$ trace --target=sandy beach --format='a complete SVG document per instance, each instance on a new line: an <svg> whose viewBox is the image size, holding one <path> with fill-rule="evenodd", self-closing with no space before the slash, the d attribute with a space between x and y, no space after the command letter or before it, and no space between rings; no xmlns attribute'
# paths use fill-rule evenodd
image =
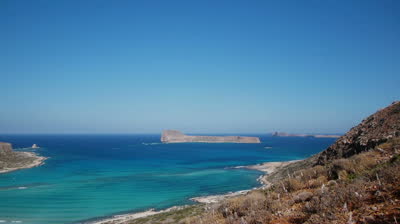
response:
<svg viewBox="0 0 400 224"><path fill-rule="evenodd" d="M88 224L122 224L127 221L145 217L162 213L167 212L179 210L184 208L187 206L176 206L163 210L155 211L157 210L152 209L142 212L119 215L116 215L110 218L92 222L88 222ZM291 160L293 161L275 162L266 162L261 164L245 166L238 166L233 168L240 169L249 169L258 170L266 173L257 179L264 185L260 188L267 188L270 184L265 177L277 170L291 163L297 162L301 160ZM213 195L198 197L190 198L190 200L200 203L206 204L215 203L219 202L227 198L235 197L237 196L244 195L251 191L259 188L253 188L255 189L245 190L218 195Z"/></svg>
<svg viewBox="0 0 400 224"><path fill-rule="evenodd" d="M133 213L118 215L113 216L113 217L97 221L92 222L88 222L88 224L122 224L126 222L127 221L145 217L171 211L176 211L188 207L186 206L176 206L163 210L155 211L157 210L152 209L142 212Z"/></svg>

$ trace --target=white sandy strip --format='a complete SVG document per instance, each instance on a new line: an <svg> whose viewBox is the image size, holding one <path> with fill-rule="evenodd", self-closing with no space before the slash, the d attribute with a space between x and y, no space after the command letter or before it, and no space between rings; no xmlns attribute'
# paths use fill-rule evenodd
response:
<svg viewBox="0 0 400 224"><path fill-rule="evenodd" d="M233 192L225 194L218 195L214 195L199 197L190 198L190 200L201 203L209 204L210 203L216 203L221 201L227 198L233 197L241 195L244 195L251 191L252 190L243 190L241 191Z"/></svg>
<svg viewBox="0 0 400 224"><path fill-rule="evenodd" d="M252 165L244 167L244 168L258 170L263 172L265 173L267 173L258 179L263 185L262 189L263 188L268 188L271 184L266 179L266 177L270 174L283 167L289 164L300 161L302 160L291 160L293 161L277 162L267 162L262 164L256 165Z"/></svg>
<svg viewBox="0 0 400 224"><path fill-rule="evenodd" d="M272 173L278 169L283 167L291 163L293 163L301 160L291 160L293 161L279 162L268 162L256 165L245 166L242 168L257 170L264 172L267 174L271 174Z"/></svg>
<svg viewBox="0 0 400 224"><path fill-rule="evenodd" d="M158 214L167 212L180 210L187 207L188 206L176 206L163 210L155 211L157 210L152 209L142 212L119 215L116 215L110 218L92 222L88 222L88 224L122 224L126 222L127 221L145 217Z"/></svg>
<svg viewBox="0 0 400 224"><path fill-rule="evenodd" d="M123 224L128 221L149 216L158 214L166 212L179 210L184 208L188 206L175 206L164 210L156 211L153 209L147 211L136 213L126 214L120 215L116 215L110 218L92 222L88 222L91 224ZM280 168L289 164L301 160L292 160L294 161L278 162L268 162L258 165L242 166L234 167L240 169L250 169L259 170L267 174L259 178L264 187L268 186L269 184L265 179L266 176L271 173ZM234 197L246 194L252 190L243 190L241 191L233 192L225 194L191 198L190 200L200 203L208 204L211 203L216 203L221 201L227 198Z"/></svg>
<svg viewBox="0 0 400 224"><path fill-rule="evenodd" d="M18 153L23 153L27 154L28 157L35 157L35 160L31 161L33 162L24 166L12 168L5 168L0 170L0 173L4 173L11 172L16 170L23 169L31 168L42 165L47 158L48 157L37 156L35 153L31 152L20 152Z"/></svg>
<svg viewBox="0 0 400 224"><path fill-rule="evenodd" d="M291 163L296 162L301 160L291 160L293 161L279 162L267 162L262 164L246 166L238 166L233 168L242 169L249 169L258 170L263 172L266 174L257 179L264 185L260 188L264 188L269 187L270 183L264 178L278 169L283 167ZM189 199L200 203L210 204L208 203L216 203L221 201L227 198L234 197L241 195L245 195L252 190L241 190L243 191L239 191L221 195L213 195L201 197L196 197Z"/></svg>

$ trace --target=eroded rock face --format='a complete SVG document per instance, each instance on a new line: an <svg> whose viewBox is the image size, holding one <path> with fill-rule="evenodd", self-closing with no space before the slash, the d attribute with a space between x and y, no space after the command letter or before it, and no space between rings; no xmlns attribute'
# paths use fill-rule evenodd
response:
<svg viewBox="0 0 400 224"><path fill-rule="evenodd" d="M320 153L316 156L316 165L322 165L331 160L341 158L346 158L358 153L372 149L376 146L392 138L400 136L400 102L398 101L385 108L378 111L374 114L365 119L358 125L353 128L324 151Z"/></svg>
<svg viewBox="0 0 400 224"><path fill-rule="evenodd" d="M254 137L232 136L192 136L186 135L179 131L175 130L164 130L161 137L161 141L164 143L174 143L195 142L217 143L260 143L260 141L258 137Z"/></svg>

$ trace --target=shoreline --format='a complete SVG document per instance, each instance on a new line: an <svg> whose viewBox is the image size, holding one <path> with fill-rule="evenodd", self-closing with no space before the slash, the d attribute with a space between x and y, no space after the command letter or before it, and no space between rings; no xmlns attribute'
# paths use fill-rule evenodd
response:
<svg viewBox="0 0 400 224"><path fill-rule="evenodd" d="M107 218L95 221L84 222L84 224L122 224L127 221L133 220L146 217L149 216L167 212L176 211L183 209L188 207L190 205L183 205L181 206L175 206L165 209L160 210L150 209L145 211L116 215L114 215L109 218Z"/></svg>
<svg viewBox="0 0 400 224"><path fill-rule="evenodd" d="M48 157L38 156L36 153L32 152L15 152L18 153L22 153L27 157L31 157L36 158L29 164L27 164L20 167L6 168L0 169L0 174L5 173L16 171L22 169L26 169L35 167L43 165L45 160L49 158Z"/></svg>
<svg viewBox="0 0 400 224"><path fill-rule="evenodd" d="M290 160L292 161L272 162L265 162L260 164L244 166L237 166L232 169L245 169L258 170L265 173L257 179L263 186L246 190L242 190L234 192L230 192L225 194L214 195L195 197L188 199L201 204L206 204L217 203L225 199L242 195L246 194L253 190L262 189L268 188L271 184L266 179L267 176L279 169L287 165L302 160ZM112 217L90 222L84 222L87 224L122 224L127 221L133 220L167 212L176 211L186 208L191 205L185 205L181 206L175 206L162 210L157 210L151 209L141 212L130 213L118 215L113 215Z"/></svg>
<svg viewBox="0 0 400 224"><path fill-rule="evenodd" d="M267 176L279 169L289 164L300 161L302 160L290 160L292 161L274 162L266 162L259 164L254 165L242 166L233 167L233 169L246 169L257 170L265 173L256 179L262 184L262 186L251 189L238 191L234 192L230 192L225 194L216 195L202 196L198 197L190 198L190 200L200 203L206 204L215 203L219 202L227 198L235 197L237 196L244 195L253 190L262 189L268 188L271 184L266 179Z"/></svg>

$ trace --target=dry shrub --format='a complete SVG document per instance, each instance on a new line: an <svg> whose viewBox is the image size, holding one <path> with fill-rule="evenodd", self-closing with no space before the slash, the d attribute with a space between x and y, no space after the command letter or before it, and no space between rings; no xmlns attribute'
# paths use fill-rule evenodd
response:
<svg viewBox="0 0 400 224"><path fill-rule="evenodd" d="M217 213L207 212L209 213L204 213L200 216L191 217L187 218L184 222L186 224L226 224L226 222L224 218L221 213Z"/></svg>
<svg viewBox="0 0 400 224"><path fill-rule="evenodd" d="M264 208L264 204L266 200L266 196L260 191L255 191L251 192L246 196L244 202L243 200L242 206L252 209L256 209L258 210Z"/></svg>
<svg viewBox="0 0 400 224"><path fill-rule="evenodd" d="M280 218L278 219L273 220L269 223L272 224L291 224L287 219L283 218Z"/></svg>
<svg viewBox="0 0 400 224"><path fill-rule="evenodd" d="M340 174L341 171L346 171L346 173L355 173L355 168L354 163L349 159L336 159L338 160L334 160L330 166L330 179L341 179L339 174Z"/></svg>
<svg viewBox="0 0 400 224"><path fill-rule="evenodd" d="M271 210L273 211L277 209L280 209L272 198L277 196L273 193L271 193L268 198L262 191L252 191L248 195L232 198L225 201L218 207L217 212L225 219L225 223L230 224L239 224L243 223L252 224L257 224L268 223L272 215Z"/></svg>
<svg viewBox="0 0 400 224"><path fill-rule="evenodd" d="M399 137L391 139L384 143L377 146L377 148L379 148L385 151L393 152L395 149L399 149L400 143L400 138Z"/></svg>
<svg viewBox="0 0 400 224"><path fill-rule="evenodd" d="M265 209L265 205L266 199L265 195L260 191L253 191L247 195L233 198L229 199L222 203L218 210L223 216L223 217L228 218L232 217L236 218L244 216L250 213L250 211L259 211Z"/></svg>
<svg viewBox="0 0 400 224"><path fill-rule="evenodd" d="M328 180L326 176L321 176L315 179L312 179L308 181L307 186L310 188L316 188L321 187L325 182L326 184Z"/></svg>
<svg viewBox="0 0 400 224"><path fill-rule="evenodd" d="M378 176L384 184L399 184L400 182L400 162L398 162L392 166L388 167L383 169L378 172Z"/></svg>
<svg viewBox="0 0 400 224"><path fill-rule="evenodd" d="M354 169L359 173L372 168L376 166L378 162L376 156L377 158L376 152L374 151L369 151L371 152L367 152L359 154L353 157L352 160L354 163L355 164Z"/></svg>
<svg viewBox="0 0 400 224"><path fill-rule="evenodd" d="M317 178L320 176L327 176L327 171L325 167L320 165L317 165L317 166L310 168L301 170L296 172L297 176L299 177L302 182L307 182L308 180Z"/></svg>
<svg viewBox="0 0 400 224"><path fill-rule="evenodd" d="M232 216L236 216L240 217L244 215L246 211L243 208L244 197L242 196L238 197L237 197L226 200L218 209L219 212L226 218Z"/></svg>
<svg viewBox="0 0 400 224"><path fill-rule="evenodd" d="M303 191L301 192L300 192L295 195L294 194L293 200L297 203L304 202L309 200L313 197L313 193L308 191Z"/></svg>
<svg viewBox="0 0 400 224"><path fill-rule="evenodd" d="M325 218L318 214L312 214L306 222L303 223L306 224L319 224L324 223L326 222L326 218Z"/></svg>
<svg viewBox="0 0 400 224"><path fill-rule="evenodd" d="M330 187L329 190L323 191L316 191L313 198L308 202L306 204L304 208L304 212L310 214L324 214L328 220L333 217L335 213L340 213L344 212L351 211L358 208L363 205L362 200L365 194L364 187L366 182L362 181L358 181L351 184L346 184L344 183Z"/></svg>
<svg viewBox="0 0 400 224"><path fill-rule="evenodd" d="M293 192L304 188L304 184L300 181L294 178L289 178L285 180L284 179L283 183L285 186L287 191L289 192Z"/></svg>

